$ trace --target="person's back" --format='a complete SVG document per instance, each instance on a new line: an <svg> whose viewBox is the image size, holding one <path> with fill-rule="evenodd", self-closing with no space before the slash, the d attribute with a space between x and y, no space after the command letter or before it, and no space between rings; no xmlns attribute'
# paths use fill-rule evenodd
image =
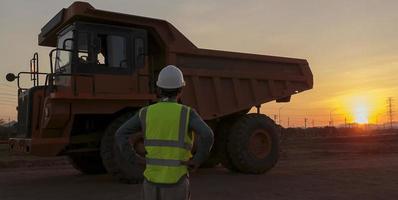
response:
<svg viewBox="0 0 398 200"><path fill-rule="evenodd" d="M188 132L188 119L190 111L189 107L174 102L166 101L162 101L160 102L142 109L140 113L140 118L144 125L145 122L144 142L146 153L146 168L143 176L150 182L166 184L175 183L184 175L187 174L187 166L181 165L181 161L187 161L192 157L190 150L192 146L192 132Z"/></svg>
<svg viewBox="0 0 398 200"><path fill-rule="evenodd" d="M125 148L128 143L128 135L141 131L144 133L144 144L146 152L145 162L147 167L144 172L143 197L145 200L156 199L165 199L182 200L189 199L189 191L188 168L195 170L207 157L213 142L213 134L211 130L195 111L187 106L177 103L177 101L181 94L181 90L185 83L181 71L174 66L167 66L160 72L157 84L159 88L159 94L161 98L158 103L142 108L136 115L120 127L116 134L116 139L121 151L132 148ZM193 130L198 137L198 149L192 159L191 150L193 143ZM135 162L141 162L139 156L135 154Z"/></svg>

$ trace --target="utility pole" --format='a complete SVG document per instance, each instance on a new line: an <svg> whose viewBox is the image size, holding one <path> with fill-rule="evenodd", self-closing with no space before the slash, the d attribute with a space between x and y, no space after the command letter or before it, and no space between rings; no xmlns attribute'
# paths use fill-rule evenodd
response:
<svg viewBox="0 0 398 200"><path fill-rule="evenodd" d="M278 113L279 125L281 125L281 109L284 107L282 106L278 109Z"/></svg>
<svg viewBox="0 0 398 200"><path fill-rule="evenodd" d="M307 128L307 118L304 119L304 124L305 126L303 127Z"/></svg>
<svg viewBox="0 0 398 200"><path fill-rule="evenodd" d="M289 129L290 125L290 117L288 117L287 126Z"/></svg>
<svg viewBox="0 0 398 200"><path fill-rule="evenodd" d="M392 107L393 99L394 98L390 97L388 99L388 112L390 124L390 129L394 128L393 127L393 114Z"/></svg>
<svg viewBox="0 0 398 200"><path fill-rule="evenodd" d="M331 119L329 119L329 125L331 128Z"/></svg>
<svg viewBox="0 0 398 200"><path fill-rule="evenodd" d="M8 118L8 128L12 127L11 126L10 121L10 115ZM7 131L7 138L10 138L10 131Z"/></svg>
<svg viewBox="0 0 398 200"><path fill-rule="evenodd" d="M378 119L379 121L378 117L379 119L379 115L380 114L376 115L375 121L376 125L376 129L379 129Z"/></svg>
<svg viewBox="0 0 398 200"><path fill-rule="evenodd" d="M330 127L333 126L333 122L332 113L335 109L331 110L330 109L329 118L329 125Z"/></svg>

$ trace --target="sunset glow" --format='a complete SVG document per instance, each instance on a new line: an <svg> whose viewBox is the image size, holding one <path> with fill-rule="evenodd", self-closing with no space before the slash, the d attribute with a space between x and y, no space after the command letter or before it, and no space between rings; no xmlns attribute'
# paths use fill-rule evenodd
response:
<svg viewBox="0 0 398 200"><path fill-rule="evenodd" d="M314 88L292 96L289 103L264 102L260 111L285 127L343 126L347 123L372 124L382 125L389 122L387 99L393 97L392 110L398 120L398 80L396 76L398 72L398 42L396 35L398 28L395 23L398 19L398 1L388 1L381 3L377 1L321 1L264 1L203 1L163 1L155 6L149 1L131 1L120 3L90 0L93 6L100 9L164 19L173 24L198 47L202 48L307 59L314 77ZM47 73L50 65L48 55L51 48L38 46L37 36L44 24L62 8L68 7L70 2L46 0L39 4L35 1L10 1L0 6L1 11L0 50L2 65L0 69L0 119L17 120L17 89L16 82L10 83L5 80L5 74L29 70L29 60L34 52L38 52L40 59L40 69ZM29 78L21 80L21 85L31 87ZM17 12L21 7L30 8L23 12ZM221 16L219 10L224 10ZM257 112L254 107L251 112Z"/></svg>
<svg viewBox="0 0 398 200"><path fill-rule="evenodd" d="M365 124L369 122L369 110L368 106L362 103L358 103L354 109L354 122L361 124Z"/></svg>
<svg viewBox="0 0 398 200"><path fill-rule="evenodd" d="M357 92L353 91L351 94L338 97L338 98L334 99L334 103L342 117L344 117L347 121L347 123L355 123L362 124L373 123L377 123L379 117L383 115L386 111L385 109L386 107L384 95L374 91L370 92Z"/></svg>

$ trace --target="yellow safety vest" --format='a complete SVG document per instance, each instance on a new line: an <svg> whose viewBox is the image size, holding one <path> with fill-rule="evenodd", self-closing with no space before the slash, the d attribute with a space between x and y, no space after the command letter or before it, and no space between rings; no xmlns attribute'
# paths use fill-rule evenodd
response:
<svg viewBox="0 0 398 200"><path fill-rule="evenodd" d="M141 109L139 113L140 118L144 132L144 144L146 152L146 168L144 172L144 176L148 181L156 183L171 184L176 183L184 175L188 173L187 167L181 164L181 161L188 161L191 157L191 150L193 142L192 137L192 133L188 132L190 107L173 102L160 102Z"/></svg>

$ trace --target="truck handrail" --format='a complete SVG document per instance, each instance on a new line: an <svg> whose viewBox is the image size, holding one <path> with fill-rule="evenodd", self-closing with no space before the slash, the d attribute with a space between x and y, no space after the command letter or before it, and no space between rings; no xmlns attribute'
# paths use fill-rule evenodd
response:
<svg viewBox="0 0 398 200"><path fill-rule="evenodd" d="M39 59L38 54L39 53L35 52L32 59L30 60L30 64L31 80L33 81L33 85L35 86L39 85L39 73L38 75L39 69Z"/></svg>
<svg viewBox="0 0 398 200"><path fill-rule="evenodd" d="M20 86L20 80L19 78L21 74L27 74L32 75L32 72L19 72L17 75L18 79L17 77L17 83L18 89L22 90L26 90L30 88L24 88ZM39 77L39 75L44 75L48 76L50 74L48 73L40 72L36 72L34 73L36 77ZM34 86L38 86L39 85L37 81L37 84L34 84ZM35 79L38 80L38 79L39 78ZM47 82L47 77L46 80Z"/></svg>

